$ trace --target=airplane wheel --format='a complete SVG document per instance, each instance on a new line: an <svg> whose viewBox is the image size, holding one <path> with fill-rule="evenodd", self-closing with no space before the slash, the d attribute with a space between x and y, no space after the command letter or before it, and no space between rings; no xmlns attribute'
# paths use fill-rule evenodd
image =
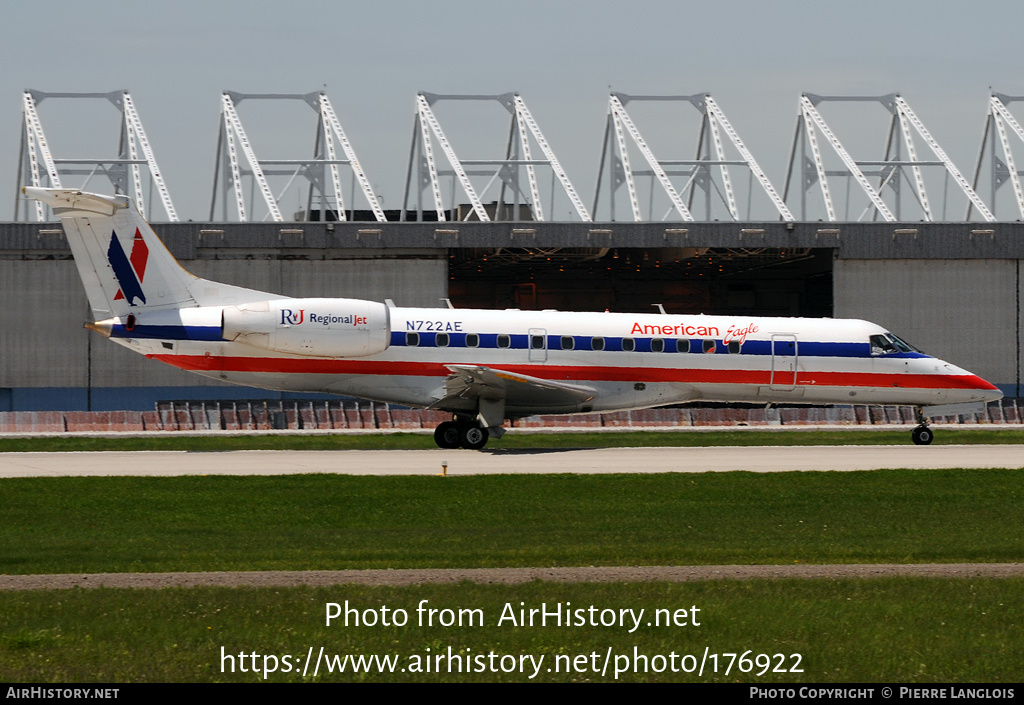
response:
<svg viewBox="0 0 1024 705"><path fill-rule="evenodd" d="M454 449L460 447L461 443L461 435L459 425L451 421L443 422L435 429L434 436L435 443L442 449Z"/></svg>
<svg viewBox="0 0 1024 705"><path fill-rule="evenodd" d="M915 428L912 433L913 442L918 445L927 445L932 442L934 435L930 428L922 425Z"/></svg>
<svg viewBox="0 0 1024 705"><path fill-rule="evenodd" d="M462 447L471 450L478 450L483 448L487 443L489 436L487 430L476 425L467 425L460 428L461 442Z"/></svg>

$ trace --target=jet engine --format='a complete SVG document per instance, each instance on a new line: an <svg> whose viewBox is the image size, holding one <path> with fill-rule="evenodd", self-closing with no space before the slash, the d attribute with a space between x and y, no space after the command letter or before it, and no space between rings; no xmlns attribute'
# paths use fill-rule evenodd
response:
<svg viewBox="0 0 1024 705"><path fill-rule="evenodd" d="M383 352L390 344L390 324L388 308L383 304L364 300L323 298L272 300L224 307L221 320L221 333L224 340L237 342L270 351L320 357L361 357Z"/></svg>

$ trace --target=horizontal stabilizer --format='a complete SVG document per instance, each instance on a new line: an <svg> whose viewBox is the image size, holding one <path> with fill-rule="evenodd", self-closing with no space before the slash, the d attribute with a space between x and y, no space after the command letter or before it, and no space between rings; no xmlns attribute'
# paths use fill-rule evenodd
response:
<svg viewBox="0 0 1024 705"><path fill-rule="evenodd" d="M112 216L118 211L129 207L130 200L127 196L119 195L110 196L65 189L47 189L35 187L23 187L22 191L26 196L43 202L50 206L58 216L68 211L91 213L107 216Z"/></svg>

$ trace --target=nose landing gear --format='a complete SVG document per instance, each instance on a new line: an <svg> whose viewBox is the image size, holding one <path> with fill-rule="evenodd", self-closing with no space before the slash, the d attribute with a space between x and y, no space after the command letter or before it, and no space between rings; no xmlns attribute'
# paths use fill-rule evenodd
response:
<svg viewBox="0 0 1024 705"><path fill-rule="evenodd" d="M934 433L930 428L920 406L917 409L917 420L919 424L912 432L912 436L913 442L917 445L929 445L932 441L934 437Z"/></svg>
<svg viewBox="0 0 1024 705"><path fill-rule="evenodd" d="M441 448L445 449L464 448L472 450L479 450L485 446L489 438L488 430L471 421L448 421L442 423L435 429L434 436L435 443Z"/></svg>
<svg viewBox="0 0 1024 705"><path fill-rule="evenodd" d="M931 443L934 435L931 429L925 425L921 425L912 430L912 438L914 443L918 445L927 445Z"/></svg>

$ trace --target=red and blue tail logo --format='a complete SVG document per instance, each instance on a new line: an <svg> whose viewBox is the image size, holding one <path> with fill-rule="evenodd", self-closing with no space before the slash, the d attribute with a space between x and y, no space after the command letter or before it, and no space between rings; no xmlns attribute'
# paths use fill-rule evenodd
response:
<svg viewBox="0 0 1024 705"><path fill-rule="evenodd" d="M142 282L144 278L149 254L148 248L137 227L134 238L130 258L125 253L115 231L112 235L107 254L108 260L120 287L114 298L115 300L126 299L131 306L137 305L136 299L145 305L146 299L142 289Z"/></svg>

